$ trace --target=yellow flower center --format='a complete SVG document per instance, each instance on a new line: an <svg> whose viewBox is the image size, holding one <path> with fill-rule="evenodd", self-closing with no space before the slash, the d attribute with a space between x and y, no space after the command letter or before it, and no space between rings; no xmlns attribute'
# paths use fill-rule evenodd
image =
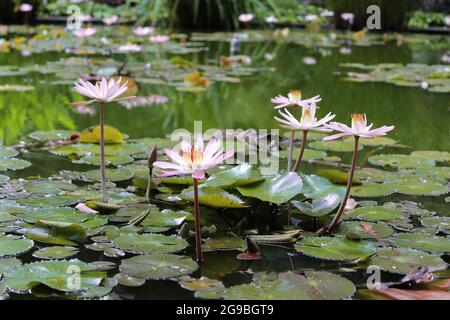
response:
<svg viewBox="0 0 450 320"><path fill-rule="evenodd" d="M359 131L360 130L365 128L366 126L365 114L352 114L352 129Z"/></svg>
<svg viewBox="0 0 450 320"><path fill-rule="evenodd" d="M291 91L290 91L288 95L290 100L296 102L301 101L302 95L301 91L299 90L293 90Z"/></svg>
<svg viewBox="0 0 450 320"><path fill-rule="evenodd" d="M190 150L186 152L183 152L182 156L188 161L193 164L201 163L201 162L203 159L203 150L196 150L193 145Z"/></svg>

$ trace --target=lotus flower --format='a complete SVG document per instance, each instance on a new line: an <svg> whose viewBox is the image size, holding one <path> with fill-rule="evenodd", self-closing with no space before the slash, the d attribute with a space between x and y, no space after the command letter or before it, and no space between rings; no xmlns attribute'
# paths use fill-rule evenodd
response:
<svg viewBox="0 0 450 320"><path fill-rule="evenodd" d="M22 3L19 7L19 11L24 12L29 12L33 10L33 6L30 4L26 3Z"/></svg>
<svg viewBox="0 0 450 320"><path fill-rule="evenodd" d="M94 28L82 28L77 30L76 30L72 33L76 36L82 38L88 37L93 35L98 31Z"/></svg>
<svg viewBox="0 0 450 320"><path fill-rule="evenodd" d="M150 42L160 44L167 42L170 40L170 37L166 35L156 35L154 36L150 36L149 39Z"/></svg>
<svg viewBox="0 0 450 320"><path fill-rule="evenodd" d="M346 13L342 13L341 16L342 20L346 21L350 24L352 25L354 21L354 14L352 13L348 13L348 12Z"/></svg>
<svg viewBox="0 0 450 320"><path fill-rule="evenodd" d="M242 13L244 14L240 14L238 19L239 19L240 22L247 23L253 20L254 16L253 14L249 13Z"/></svg>
<svg viewBox="0 0 450 320"><path fill-rule="evenodd" d="M286 108L284 111L279 110L280 115L285 119L274 117L281 125L283 127L292 130L308 130L322 132L330 132L331 130L323 126L336 116L333 114L329 113L323 118L319 120L315 117L316 109L317 108L315 102L314 102L307 106L302 109L302 116L299 122Z"/></svg>
<svg viewBox="0 0 450 320"><path fill-rule="evenodd" d="M83 103L85 106L94 102L105 103L109 103L114 101L118 101L135 98L133 97L126 97L120 98L121 95L126 92L127 88L127 82L121 85L122 78L120 77L116 82L113 78L108 81L104 78L103 78L94 85L87 81L83 81L82 79L78 79L78 83L75 83L75 90L82 95L92 99L92 100Z"/></svg>
<svg viewBox="0 0 450 320"><path fill-rule="evenodd" d="M151 27L138 27L134 29L133 28L133 33L139 36L144 36L149 34L153 32L155 30Z"/></svg>
<svg viewBox="0 0 450 320"><path fill-rule="evenodd" d="M127 43L129 44L119 46L118 51L123 52L140 52L142 49L139 45L135 44Z"/></svg>
<svg viewBox="0 0 450 320"><path fill-rule="evenodd" d="M165 154L175 163L170 162L158 161L153 164L154 167L163 169L161 176L165 177L179 175L191 174L194 179L203 179L205 176L205 171L216 166L234 155L234 151L228 151L224 153L220 152L219 153L220 141L212 138L204 148L204 143L203 138L199 135L194 146L185 141L181 142L181 150L180 154L173 150L167 149L164 150Z"/></svg>
<svg viewBox="0 0 450 320"><path fill-rule="evenodd" d="M302 94L300 90L293 90L288 93L287 97L279 95L274 98L271 99L271 103L272 102L276 104L275 109L279 109L295 105L303 107L307 106L311 103L316 103L321 101L321 99L319 95L316 96L308 99L302 100Z"/></svg>
<svg viewBox="0 0 450 320"><path fill-rule="evenodd" d="M337 139L339 138L353 136L367 138L372 138L380 136L384 136L390 131L394 129L394 126L385 126L371 130L373 124L367 125L367 118L365 114L352 114L352 124L351 128L344 124L335 122L331 122L330 124L326 124L325 127L329 129L341 132L341 133L336 134L323 138L325 141Z"/></svg>
<svg viewBox="0 0 450 320"><path fill-rule="evenodd" d="M114 16L107 17L102 20L102 22L106 25L112 25L118 22L119 18L117 15L112 15Z"/></svg>

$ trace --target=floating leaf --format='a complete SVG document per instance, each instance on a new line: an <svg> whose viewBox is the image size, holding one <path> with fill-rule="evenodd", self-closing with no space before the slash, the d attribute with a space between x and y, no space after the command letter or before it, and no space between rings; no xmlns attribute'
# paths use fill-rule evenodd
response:
<svg viewBox="0 0 450 320"><path fill-rule="evenodd" d="M34 242L28 239L25 239L21 237L13 235L0 235L0 257L10 256L14 256L22 254L30 250L34 246Z"/></svg>
<svg viewBox="0 0 450 320"><path fill-rule="evenodd" d="M352 152L354 148L354 141L350 139L348 140L343 140L321 141L314 141L309 143L308 146L314 149L337 152ZM358 150L361 150L363 148L362 144L358 145Z"/></svg>
<svg viewBox="0 0 450 320"><path fill-rule="evenodd" d="M373 255L376 251L376 247L372 242L356 241L343 238L319 237L311 237L302 239L295 244L295 249L305 255L325 260L342 261L347 261L354 260Z"/></svg>
<svg viewBox="0 0 450 320"><path fill-rule="evenodd" d="M391 138L385 137L377 137L375 138L370 139L366 138L362 138L360 139L360 143L365 146L391 146L396 144L398 142L397 141Z"/></svg>
<svg viewBox="0 0 450 320"><path fill-rule="evenodd" d="M379 239L388 237L394 233L393 229L386 224L381 222L375 223L366 222L350 221L345 221L340 224L336 230L337 234L344 235L346 238L358 240L361 239Z"/></svg>
<svg viewBox="0 0 450 320"><path fill-rule="evenodd" d="M123 168L119 168L121 169L106 169L106 175L108 180L114 182L118 181L122 181L131 179L134 175L133 171ZM96 169L88 171L82 173L82 179L89 182L100 181L100 170Z"/></svg>
<svg viewBox="0 0 450 320"><path fill-rule="evenodd" d="M60 181L48 181L42 180L44 181L30 181L24 184L25 191L36 194L44 195L60 193L66 191L74 191L78 189L77 186L68 182Z"/></svg>
<svg viewBox="0 0 450 320"><path fill-rule="evenodd" d="M71 247L56 246L52 247L45 247L36 251L33 253L33 257L40 259L62 259L69 258L75 256L79 252L77 248Z"/></svg>
<svg viewBox="0 0 450 320"><path fill-rule="evenodd" d="M374 165L381 166L389 166L401 169L418 168L429 168L435 166L435 161L431 159L423 158L425 157L407 155L395 154L383 154L381 155L377 155L369 157L368 162Z"/></svg>
<svg viewBox="0 0 450 320"><path fill-rule="evenodd" d="M303 187L302 191L306 197L316 199L324 198L330 194L336 194L343 198L345 192L345 188L340 186L336 186L326 179L326 178L314 175L302 175Z"/></svg>
<svg viewBox="0 0 450 320"><path fill-rule="evenodd" d="M129 155L123 155L117 154L119 155L111 155L105 156L105 164L108 165L116 165L114 166L128 164L134 161L134 158ZM100 165L101 160L100 159L100 155L86 155L79 159L80 160L75 160L74 163L81 163L93 165Z"/></svg>
<svg viewBox="0 0 450 320"><path fill-rule="evenodd" d="M101 283L102 279L106 277L106 273L102 272L96 271L96 267L76 259L67 261L62 260L34 262L14 267L6 272L4 276L4 282L7 287L16 291L26 291L39 284L43 284L53 289L65 292L71 292L83 290L98 286ZM79 275L79 283L74 282L74 275Z"/></svg>
<svg viewBox="0 0 450 320"><path fill-rule="evenodd" d="M381 184L369 182L364 182L362 185L358 186L352 187L351 191L351 195L354 197L381 197L389 195L395 192L395 188L391 185L386 183Z"/></svg>
<svg viewBox="0 0 450 320"><path fill-rule="evenodd" d="M227 170L221 171L209 177L203 185L203 186L212 187L229 188L249 184L258 181L263 180L263 178L255 175L254 174L252 178L253 170L252 172L253 166L247 163L242 164Z"/></svg>
<svg viewBox="0 0 450 320"><path fill-rule="evenodd" d="M302 159L302 161L306 161L322 159L326 157L327 153L323 151L314 150L306 148L305 147L304 153ZM279 152L279 156L282 158L288 158L288 152L287 150L283 150ZM292 158L295 159L298 157L299 153L299 149L295 149L292 153Z"/></svg>
<svg viewBox="0 0 450 320"><path fill-rule="evenodd" d="M232 250L243 251L246 249L246 245L245 240L236 236L223 236L217 237L207 239L203 246L203 251L227 251Z"/></svg>
<svg viewBox="0 0 450 320"><path fill-rule="evenodd" d="M423 157L434 160L434 161L443 162L449 162L450 160L450 153L445 151L415 151L411 153L412 156L416 156Z"/></svg>
<svg viewBox="0 0 450 320"><path fill-rule="evenodd" d="M396 208L392 208L377 206L372 207L364 207L345 212L345 218L350 218L363 220L370 221L388 221L398 219L402 217L403 213L401 209Z"/></svg>
<svg viewBox="0 0 450 320"><path fill-rule="evenodd" d="M13 158L0 158L0 171L13 170L19 170L31 166L31 163L25 160Z"/></svg>
<svg viewBox="0 0 450 320"><path fill-rule="evenodd" d="M0 147L0 158L12 158L18 155L19 153L16 149L12 148L4 148Z"/></svg>
<svg viewBox="0 0 450 320"><path fill-rule="evenodd" d="M76 204L84 200L77 197L66 195L59 195L45 196L43 195L39 197L38 196L34 196L26 198L20 198L15 201L20 205L31 207L49 208L54 207L62 207Z"/></svg>
<svg viewBox="0 0 450 320"><path fill-rule="evenodd" d="M319 170L318 175L326 178L329 180L334 183L343 184L347 184L349 177L348 173L340 170L334 169L321 169L323 170ZM355 176L352 181L352 186L360 185L361 183Z"/></svg>
<svg viewBox="0 0 450 320"><path fill-rule="evenodd" d="M32 139L40 141L62 140L66 140L70 139L71 136L79 135L79 132L75 131L65 130L55 130L51 131L35 131L29 134L28 136Z"/></svg>
<svg viewBox="0 0 450 320"><path fill-rule="evenodd" d="M217 188L200 187L198 191L199 200L200 204L207 206L219 208L242 208L247 206L244 201L238 197L224 190ZM182 199L194 201L194 193L193 188L189 188L183 190L180 195Z"/></svg>
<svg viewBox="0 0 450 320"><path fill-rule="evenodd" d="M409 195L424 196L437 196L445 194L449 191L448 187L439 183L431 181L422 181L400 180L396 180L398 181L393 181L386 183L390 186L395 189L397 193Z"/></svg>
<svg viewBox="0 0 450 320"><path fill-rule="evenodd" d="M439 254L446 253L450 252L450 238L424 234L425 233L403 233L394 235L390 238L396 245L401 247L412 248L429 252Z"/></svg>
<svg viewBox="0 0 450 320"><path fill-rule="evenodd" d="M163 279L185 275L193 273L198 267L197 263L190 258L190 257L171 254L153 254L149 255L136 256L131 258L122 260L120 267L121 272L129 276L146 279L152 279L156 280Z"/></svg>
<svg viewBox="0 0 450 320"><path fill-rule="evenodd" d="M444 230L449 231L450 229L450 217L441 217L435 216L433 217L426 217L422 219L421 220L422 225L426 227L433 228L440 230Z"/></svg>
<svg viewBox="0 0 450 320"><path fill-rule="evenodd" d="M238 187L238 191L245 196L260 199L258 200L280 204L286 202L301 192L303 184L299 174L292 172L286 174L273 177L267 179L263 182Z"/></svg>
<svg viewBox="0 0 450 320"><path fill-rule="evenodd" d="M139 287L145 284L145 279L134 277L129 276L123 273L119 273L114 276L114 277L118 282L120 285L130 287Z"/></svg>
<svg viewBox="0 0 450 320"><path fill-rule="evenodd" d="M326 215L333 211L338 206L341 201L341 197L337 194L329 194L323 198L315 199L311 202L291 201L291 202L296 208L300 210L301 213L309 216L318 217Z"/></svg>
<svg viewBox="0 0 450 320"><path fill-rule="evenodd" d="M406 274L420 267L437 268L434 270L446 269L448 264L439 257L422 251L406 248L379 248L376 255L371 258L370 264L378 267L382 270L388 272L400 274Z"/></svg>
<svg viewBox="0 0 450 320"><path fill-rule="evenodd" d="M86 233L84 228L77 224L63 222L51 221L39 220L33 227L29 228L24 228L21 232L25 233L26 237L33 240L40 242L49 244L64 245L77 245L77 243L83 243L87 241Z"/></svg>
<svg viewBox="0 0 450 320"><path fill-rule="evenodd" d="M156 227L174 227L180 225L190 214L186 212L176 212L171 210L165 209L161 211L153 209L155 210L151 210L147 217L142 221L141 225L145 227L149 226Z"/></svg>
<svg viewBox="0 0 450 320"><path fill-rule="evenodd" d="M80 134L79 143L100 143L100 126L95 126L83 130ZM122 143L124 139L121 132L115 128L107 125L104 125L104 138L105 144L109 144Z"/></svg>
<svg viewBox="0 0 450 320"><path fill-rule="evenodd" d="M8 270L14 267L22 264L20 260L16 258L1 258L0 261L0 277Z"/></svg>
<svg viewBox="0 0 450 320"><path fill-rule="evenodd" d="M127 234L119 236L113 240L114 244L121 249L133 253L171 253L180 251L186 248L189 244L185 240L180 237L173 235L169 236L158 234Z"/></svg>

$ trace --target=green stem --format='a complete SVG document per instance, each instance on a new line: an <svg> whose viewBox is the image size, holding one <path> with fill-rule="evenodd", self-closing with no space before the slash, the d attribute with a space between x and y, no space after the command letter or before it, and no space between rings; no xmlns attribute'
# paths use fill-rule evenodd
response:
<svg viewBox="0 0 450 320"><path fill-rule="evenodd" d="M106 174L105 170L106 170L105 162L104 141L104 103L100 103L100 164L101 184L102 202L107 203L108 201L106 186L107 181L106 180Z"/></svg>
<svg viewBox="0 0 450 320"><path fill-rule="evenodd" d="M351 166L345 194L340 206L338 210L331 223L326 227L318 231L317 233L329 233L333 229L340 223L340 219L344 211L347 201L349 197L353 180L357 157L358 152L358 148L359 136L354 136L355 141L353 154Z"/></svg>
<svg viewBox="0 0 450 320"><path fill-rule="evenodd" d="M200 212L198 194L198 183L197 179L194 178L194 199L195 221L195 230L196 250L197 261L202 262L204 261L203 256L201 238L201 229L200 216Z"/></svg>
<svg viewBox="0 0 450 320"><path fill-rule="evenodd" d="M152 169L149 169L149 176L147 186L146 193L146 197L148 200L149 203L150 201L150 195L152 179Z"/></svg>
<svg viewBox="0 0 450 320"><path fill-rule="evenodd" d="M303 134L301 143L301 147L300 152L297 158L296 162L292 171L295 172L296 172L299 170L301 162L304 152L305 146L306 146L308 130L302 130Z"/></svg>
<svg viewBox="0 0 450 320"><path fill-rule="evenodd" d="M295 135L295 131L293 130L291 130L291 134L289 146L289 152L288 159L287 170L288 172L291 171L292 159L293 147Z"/></svg>

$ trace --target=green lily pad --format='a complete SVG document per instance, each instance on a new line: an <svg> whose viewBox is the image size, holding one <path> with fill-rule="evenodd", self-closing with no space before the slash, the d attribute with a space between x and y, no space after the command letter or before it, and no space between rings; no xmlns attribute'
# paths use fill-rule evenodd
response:
<svg viewBox="0 0 450 320"><path fill-rule="evenodd" d="M396 180L398 181L393 181L386 183L390 186L395 189L397 193L409 195L422 196L437 196L445 194L449 191L448 187L439 183L431 181L426 181Z"/></svg>
<svg viewBox="0 0 450 320"><path fill-rule="evenodd" d="M397 246L416 249L438 254L446 253L450 252L450 238L424 234L425 233L403 233L394 235L390 238Z"/></svg>
<svg viewBox="0 0 450 320"><path fill-rule="evenodd" d="M383 154L381 155L377 155L369 157L368 162L374 165L386 167L389 166L401 169L430 168L435 166L435 162L434 160L418 156L407 155L397 154Z"/></svg>
<svg viewBox="0 0 450 320"><path fill-rule="evenodd" d="M3 184L9 181L10 178L8 176L2 175L0 173L0 184Z"/></svg>
<svg viewBox="0 0 450 320"><path fill-rule="evenodd" d="M308 146L311 148L319 150L337 152L353 152L354 147L354 143L353 139L347 139L346 140L342 140L320 141L314 141L309 143ZM359 150L363 149L363 144L359 144L358 149Z"/></svg>
<svg viewBox="0 0 450 320"><path fill-rule="evenodd" d="M360 139L360 143L365 146L391 146L396 144L398 142L397 141L391 138L387 137L377 137L375 138L370 139L366 138L362 138Z"/></svg>
<svg viewBox="0 0 450 320"><path fill-rule="evenodd" d="M263 178L254 174L253 170L253 166L247 163L242 164L227 170L221 171L217 173L210 176L202 186L221 188L229 188L249 184L258 181L263 180Z"/></svg>
<svg viewBox="0 0 450 320"><path fill-rule="evenodd" d="M13 171L18 170L24 169L25 168L31 166L31 163L25 160L13 158L0 158L0 171L13 170Z"/></svg>
<svg viewBox="0 0 450 320"><path fill-rule="evenodd" d="M385 183L379 184L380 183L364 182L362 185L358 186L352 187L351 191L351 195L354 197L381 197L389 195L395 192L395 188L389 184Z"/></svg>
<svg viewBox="0 0 450 320"><path fill-rule="evenodd" d="M23 237L12 235L0 235L0 257L11 256L16 256L27 252L34 246L34 242L32 240L21 238Z"/></svg>
<svg viewBox="0 0 450 320"><path fill-rule="evenodd" d="M447 263L443 261L440 257L418 250L407 248L380 248L375 256L371 257L370 264L377 266L384 271L399 274L406 274L420 267L432 267L433 269L442 270L447 268Z"/></svg>
<svg viewBox="0 0 450 320"><path fill-rule="evenodd" d="M198 264L189 257L171 254L152 254L150 255L145 255L137 256L127 259L122 260L120 267L121 272L129 276L146 279L151 279L155 280L171 278L190 274L197 270Z"/></svg>
<svg viewBox="0 0 450 320"><path fill-rule="evenodd" d="M20 198L15 201L20 205L31 207L47 208L60 207L68 206L73 205L83 200L75 196L63 195L54 195L49 197L45 196L34 196L26 198Z"/></svg>
<svg viewBox="0 0 450 320"><path fill-rule="evenodd" d="M128 164L134 161L134 158L129 155L123 155L119 154L117 155L111 155L105 156L105 161L106 165L112 165L116 166L121 165ZM74 160L74 163L80 163L92 165L100 165L100 156L98 155L88 155L84 156L78 160Z"/></svg>
<svg viewBox="0 0 450 320"><path fill-rule="evenodd" d="M341 201L341 197L337 194L332 193L323 198L318 199L314 199L310 202L292 201L291 202L296 208L300 210L301 213L310 216L314 217L318 217L326 215L330 213L337 208Z"/></svg>
<svg viewBox="0 0 450 320"><path fill-rule="evenodd" d="M52 131L36 131L29 134L28 136L32 139L40 141L62 140L67 140L73 135L79 135L79 132L75 131L67 130L54 130Z"/></svg>
<svg viewBox="0 0 450 320"><path fill-rule="evenodd" d="M33 257L40 259L63 259L72 257L78 254L79 250L73 247L54 246L52 247L45 247L34 252L33 253Z"/></svg>
<svg viewBox="0 0 450 320"><path fill-rule="evenodd" d="M106 169L106 175L108 180L114 182L118 181L122 181L131 179L134 175L133 171L123 168L119 168L121 169ZM82 173L82 179L85 181L91 182L100 181L100 170L96 169L88 171Z"/></svg>
<svg viewBox="0 0 450 320"><path fill-rule="evenodd" d="M16 149L12 148L6 148L0 147L0 158L11 158L16 157L19 153Z"/></svg>
<svg viewBox="0 0 450 320"><path fill-rule="evenodd" d="M450 167L434 167L432 168L420 168L416 170L416 174L422 177L424 176L427 177L438 177L438 178L450 180Z"/></svg>
<svg viewBox="0 0 450 320"><path fill-rule="evenodd" d="M286 202L301 192L303 184L299 174L292 172L267 179L263 182L238 187L238 191L244 196L249 197L256 198L263 201L279 204Z"/></svg>
<svg viewBox="0 0 450 320"><path fill-rule="evenodd" d="M337 186L333 184L328 180L326 178L314 175L306 175L302 174L301 176L303 183L303 187L302 192L307 198L318 199L323 198L331 194L337 194L342 199L345 192L345 188L341 186Z"/></svg>
<svg viewBox="0 0 450 320"><path fill-rule="evenodd" d="M358 240L361 239L379 239L388 237L394 233L394 230L386 224L381 222L375 223L366 222L358 221L345 221L340 224L336 229L336 233L345 236L346 238Z"/></svg>
<svg viewBox="0 0 450 320"><path fill-rule="evenodd" d="M73 292L87 289L100 285L102 279L106 277L106 273L98 271L96 271L96 267L76 259L68 261L64 260L46 261L34 262L14 267L6 272L4 276L4 282L7 287L15 291L26 291L39 284L43 284L53 289L65 292Z"/></svg>
<svg viewBox="0 0 450 320"><path fill-rule="evenodd" d="M145 279L134 277L129 276L123 273L119 273L114 276L114 277L118 282L120 285L130 287L139 287L145 284Z"/></svg>
<svg viewBox="0 0 450 320"><path fill-rule="evenodd" d="M355 176L359 179L364 180L370 182L383 182L392 180L397 179L398 175L397 172L394 172L388 171L372 168L361 168L363 169L359 169L355 170Z"/></svg>
<svg viewBox="0 0 450 320"><path fill-rule="evenodd" d="M246 245L245 240L239 237L235 236L223 236L217 237L207 239L202 247L203 251L227 251L231 250L232 251L236 250L239 251L243 251L246 249Z"/></svg>
<svg viewBox="0 0 450 320"><path fill-rule="evenodd" d="M350 261L373 255L376 251L376 247L373 243L369 242L349 240L349 239L334 237L335 238L327 237L311 237L302 239L295 244L295 249L305 255L324 260L343 261Z"/></svg>
<svg viewBox="0 0 450 320"><path fill-rule="evenodd" d="M0 261L0 277L8 270L14 267L22 264L22 262L18 259L14 257L10 258L1 258Z"/></svg>
<svg viewBox="0 0 450 320"><path fill-rule="evenodd" d="M142 221L141 225L145 227L149 226L156 227L172 227L179 226L190 214L186 212L177 212L165 209L161 211L157 210L151 210L147 217Z"/></svg>
<svg viewBox="0 0 450 320"><path fill-rule="evenodd" d="M450 217L441 217L435 216L433 217L426 217L422 219L421 220L422 225L429 228L434 228L440 230L444 230L449 231L450 229Z"/></svg>
<svg viewBox="0 0 450 320"><path fill-rule="evenodd" d="M207 206L219 208L242 208L247 206L243 200L236 196L226 191L219 188L212 188L200 186L198 191L199 201L200 204ZM194 201L194 192L193 188L189 188L183 190L180 195L181 198L190 201Z"/></svg>
<svg viewBox="0 0 450 320"><path fill-rule="evenodd" d="M327 155L328 154L324 151L314 150L306 148L305 147L304 153L302 159L302 161L306 161L324 159ZM287 150L283 150L279 152L279 156L282 158L288 158L289 153ZM298 155L299 155L300 151L297 147L292 153L292 159L297 159Z"/></svg>
<svg viewBox="0 0 450 320"><path fill-rule="evenodd" d="M48 181L42 180L44 181L30 181L24 184L24 190L31 193L42 195L55 194L60 193L66 191L74 191L78 189L77 186L68 182L60 181Z"/></svg>
<svg viewBox="0 0 450 320"><path fill-rule="evenodd" d="M341 184L347 184L349 178L349 174L346 172L340 170L334 169L322 169L317 173L321 176L326 178L332 182L334 183ZM352 186L360 185L362 183L355 177L353 177L352 184Z"/></svg>
<svg viewBox="0 0 450 320"><path fill-rule="evenodd" d="M445 151L415 151L411 153L412 156L416 156L423 157L439 162L449 162L450 160L450 153Z"/></svg>
<svg viewBox="0 0 450 320"><path fill-rule="evenodd" d="M390 208L379 206L375 206L373 207L363 207L359 208L349 211L345 212L345 217L347 218L358 219L368 221L386 221L395 220L401 218L403 214L402 210L397 208Z"/></svg>
<svg viewBox="0 0 450 320"><path fill-rule="evenodd" d="M126 235L121 235L114 239L113 242L117 247L125 251L133 253L171 253L180 251L186 248L188 245L187 241L177 236L173 235L169 236L158 234L124 234Z"/></svg>
<svg viewBox="0 0 450 320"><path fill-rule="evenodd" d="M50 244L75 246L79 243L83 243L87 241L86 230L78 224L55 221L51 221L39 220L34 226L30 228L25 228L21 230L27 238L40 242Z"/></svg>
<svg viewBox="0 0 450 320"><path fill-rule="evenodd" d="M30 223L35 223L40 220L49 221L71 223L80 223L89 219L93 217L92 215L81 212L71 208L41 208L27 211L29 212L15 214L20 218Z"/></svg>

